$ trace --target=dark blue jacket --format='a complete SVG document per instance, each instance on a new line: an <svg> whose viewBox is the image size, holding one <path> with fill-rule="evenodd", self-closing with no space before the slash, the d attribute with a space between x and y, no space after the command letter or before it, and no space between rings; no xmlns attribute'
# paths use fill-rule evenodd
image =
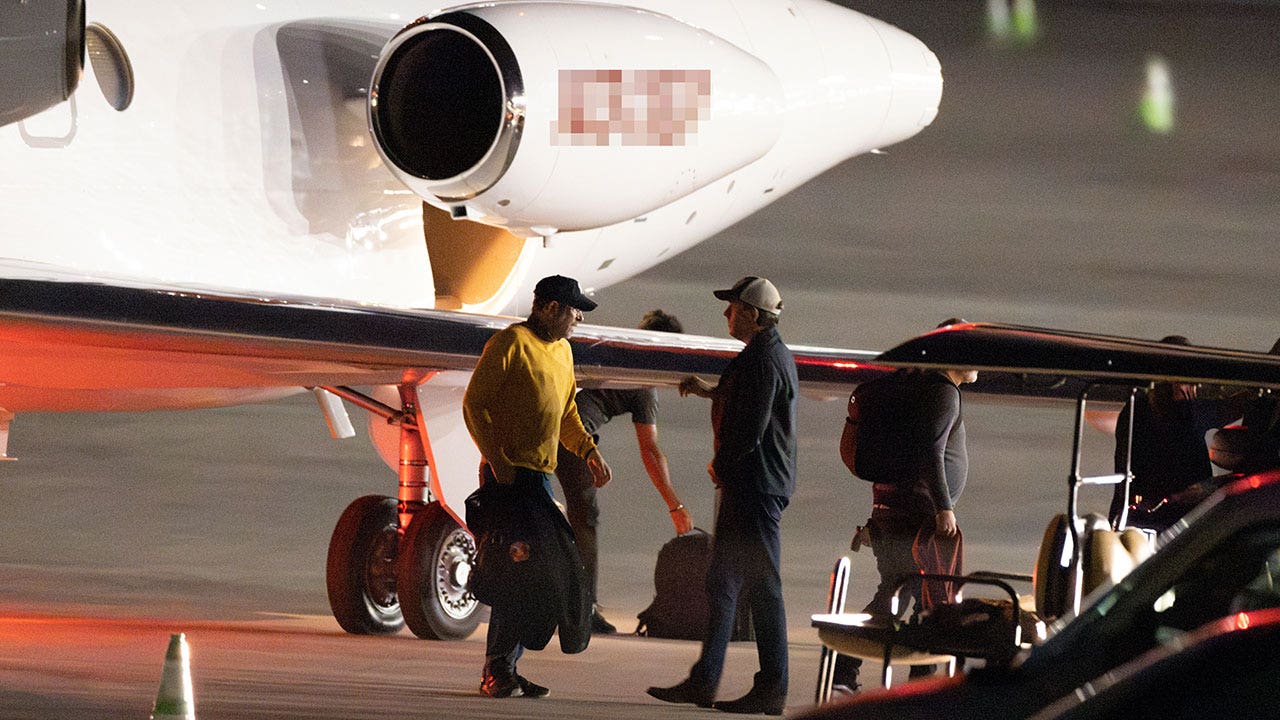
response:
<svg viewBox="0 0 1280 720"><path fill-rule="evenodd" d="M795 422L798 396L798 378L794 358L774 327L759 332L729 364L721 376L713 401L713 425L715 429L715 453L712 465L717 484L729 492L746 492L790 498L795 488L797 443Z"/></svg>

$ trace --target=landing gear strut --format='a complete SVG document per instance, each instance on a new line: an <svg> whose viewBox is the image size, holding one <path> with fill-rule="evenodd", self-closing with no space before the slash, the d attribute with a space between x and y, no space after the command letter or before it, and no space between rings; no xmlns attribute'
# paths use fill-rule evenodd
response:
<svg viewBox="0 0 1280 720"><path fill-rule="evenodd" d="M398 498L367 496L355 500L343 513L331 538L327 566L327 587L331 608L342 629L354 634L391 634L407 624L414 635L429 639L453 640L468 637L479 624L479 604L467 586L476 553L474 538L436 501L428 502L427 465L414 385L401 385L402 412L345 387L326 389L399 425L401 434Z"/></svg>

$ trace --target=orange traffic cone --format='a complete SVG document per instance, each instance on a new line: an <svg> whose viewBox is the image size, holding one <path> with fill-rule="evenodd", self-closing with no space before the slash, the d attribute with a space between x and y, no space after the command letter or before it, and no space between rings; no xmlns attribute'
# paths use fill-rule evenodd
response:
<svg viewBox="0 0 1280 720"><path fill-rule="evenodd" d="M192 682L190 671L189 648L183 633L171 634L157 697L150 720L195 720L195 713Z"/></svg>

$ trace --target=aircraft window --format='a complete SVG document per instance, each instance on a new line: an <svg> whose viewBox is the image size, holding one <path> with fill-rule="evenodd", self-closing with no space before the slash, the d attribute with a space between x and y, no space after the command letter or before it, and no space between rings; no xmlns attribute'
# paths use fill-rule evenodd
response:
<svg viewBox="0 0 1280 720"><path fill-rule="evenodd" d="M117 36L104 26L97 23L91 23L86 28L86 47L89 60L99 87L108 103L119 112L127 109L131 103L134 93L134 76L129 58Z"/></svg>

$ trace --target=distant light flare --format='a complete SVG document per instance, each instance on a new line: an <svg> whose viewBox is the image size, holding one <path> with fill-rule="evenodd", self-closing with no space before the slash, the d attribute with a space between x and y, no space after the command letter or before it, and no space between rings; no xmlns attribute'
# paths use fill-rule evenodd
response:
<svg viewBox="0 0 1280 720"><path fill-rule="evenodd" d="M1034 41L1038 34L1038 22L1035 4L1034 0L1013 0L1012 26L1015 39L1027 43Z"/></svg>
<svg viewBox="0 0 1280 720"><path fill-rule="evenodd" d="M1001 39L1007 38L1010 33L1010 14L1007 0L987 0L987 24L989 33L994 37Z"/></svg>
<svg viewBox="0 0 1280 720"><path fill-rule="evenodd" d="M1175 123L1175 96L1172 84L1172 74L1166 60L1161 55L1150 55L1146 62L1146 79L1144 93L1139 105L1139 115L1144 126L1151 132L1158 134L1168 134L1173 131Z"/></svg>
<svg viewBox="0 0 1280 720"><path fill-rule="evenodd" d="M1006 42L1011 40L1020 45L1030 45L1035 41L1039 33L1037 13L1034 0L987 0L987 25L989 34L998 41Z"/></svg>

